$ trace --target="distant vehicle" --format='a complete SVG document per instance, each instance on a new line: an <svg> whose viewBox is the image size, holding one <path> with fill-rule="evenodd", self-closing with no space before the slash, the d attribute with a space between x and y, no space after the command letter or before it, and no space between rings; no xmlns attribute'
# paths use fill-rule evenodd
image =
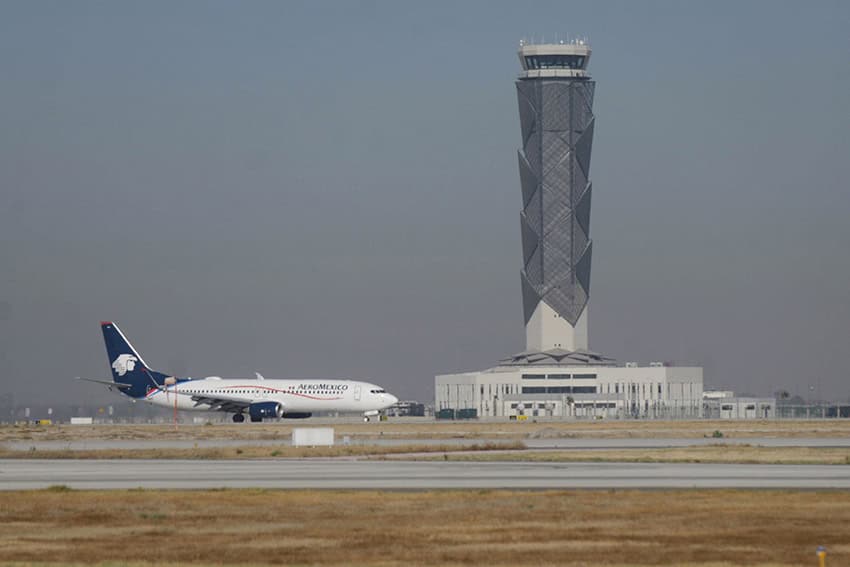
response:
<svg viewBox="0 0 850 567"><path fill-rule="evenodd" d="M186 410L219 411L233 413L233 422L242 423L247 415L252 422L259 422L266 418L308 418L315 412L361 412L365 421L398 402L397 398L375 384L349 380L295 380L265 379L258 372L255 379L223 379L217 376L198 379L174 377L151 369L129 342L114 322L100 322L112 371L113 381L82 378L84 380L107 385L111 389L115 388L129 397L156 405Z"/></svg>

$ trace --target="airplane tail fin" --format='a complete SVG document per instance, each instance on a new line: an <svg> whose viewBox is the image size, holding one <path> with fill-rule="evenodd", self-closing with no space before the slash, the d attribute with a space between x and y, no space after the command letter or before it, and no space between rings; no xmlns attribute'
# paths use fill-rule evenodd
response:
<svg viewBox="0 0 850 567"><path fill-rule="evenodd" d="M136 398L144 397L150 389L163 385L168 375L149 369L147 365L142 358L129 342L115 323L106 321L101 323L102 330L114 382L122 385L121 391L130 396Z"/></svg>

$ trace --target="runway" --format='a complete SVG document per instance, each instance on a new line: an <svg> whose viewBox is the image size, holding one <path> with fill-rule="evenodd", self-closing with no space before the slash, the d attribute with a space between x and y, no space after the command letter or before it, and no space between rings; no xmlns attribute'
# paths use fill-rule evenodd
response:
<svg viewBox="0 0 850 567"><path fill-rule="evenodd" d="M828 465L671 464L667 463L578 463L424 462L302 459L236 460L37 460L10 459L0 461L0 490L40 489L53 485L64 485L76 489L197 489L220 488L339 489L420 490L433 489L513 489L626 488L647 489L670 488L753 488L850 489L850 466Z"/></svg>

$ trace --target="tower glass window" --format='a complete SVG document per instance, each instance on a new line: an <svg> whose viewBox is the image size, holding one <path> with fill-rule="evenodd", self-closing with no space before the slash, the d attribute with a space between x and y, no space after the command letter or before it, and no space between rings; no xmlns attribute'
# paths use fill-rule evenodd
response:
<svg viewBox="0 0 850 567"><path fill-rule="evenodd" d="M526 68L532 70L556 68L567 69L583 69L586 57L578 55L538 55L534 56L525 56Z"/></svg>

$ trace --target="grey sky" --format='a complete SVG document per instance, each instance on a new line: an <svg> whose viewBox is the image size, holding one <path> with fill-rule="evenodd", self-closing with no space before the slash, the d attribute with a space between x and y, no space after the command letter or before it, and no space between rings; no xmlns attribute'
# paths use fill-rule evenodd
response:
<svg viewBox="0 0 850 567"><path fill-rule="evenodd" d="M847 347L850 325L850 190L850 4L843 2L74 2L4 1L0 10L0 394L13 390L18 400L110 400L108 393L70 379L109 376L98 320L115 319L154 368L188 374L369 377L404 398L432 399L434 373L481 369L525 347L520 292L519 192L516 153L520 140L514 85L519 38L556 39L556 33L589 36L593 49L590 71L598 82L593 166L591 348L622 360L670 360L704 365L707 385L763 394L782 388L803 394L818 383L823 396L848 399Z"/></svg>

